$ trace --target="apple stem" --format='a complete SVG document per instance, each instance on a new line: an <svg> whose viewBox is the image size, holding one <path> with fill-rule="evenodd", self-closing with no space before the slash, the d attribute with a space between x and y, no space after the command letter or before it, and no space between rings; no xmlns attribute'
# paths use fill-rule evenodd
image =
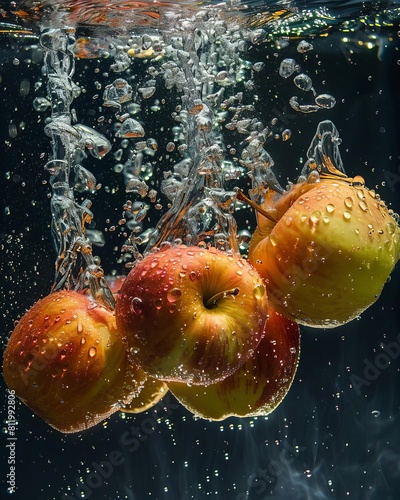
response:
<svg viewBox="0 0 400 500"><path fill-rule="evenodd" d="M249 205L262 215L272 222L276 224L277 220L269 213L263 209L245 195L241 189L238 189L236 193L236 197L237 199L246 203Z"/></svg>
<svg viewBox="0 0 400 500"><path fill-rule="evenodd" d="M232 290L225 290L222 292L217 293L210 298L212 299L208 299L205 305L207 309L211 309L216 306L218 301L222 299L226 299L228 295L237 295L241 291L240 290L237 286L236 288L232 288Z"/></svg>

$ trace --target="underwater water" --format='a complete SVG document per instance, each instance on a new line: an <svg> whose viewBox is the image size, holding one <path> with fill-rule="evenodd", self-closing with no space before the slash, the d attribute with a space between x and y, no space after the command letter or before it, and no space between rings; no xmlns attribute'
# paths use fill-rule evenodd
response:
<svg viewBox="0 0 400 500"><path fill-rule="evenodd" d="M153 231L183 186L176 165L187 157L193 162L201 145L196 134L202 132L219 146L213 153L224 174L210 188L226 189L228 199L237 185L246 192L253 187L246 170L254 158L245 141L249 133L264 130L264 149L274 175L271 181L284 186L297 180L310 156L306 156L320 122L330 120L340 135L339 148L344 169L349 177L362 176L394 212L400 212L400 8L396 2L255 2L246 3L144 2L66 2L2 4L3 21L0 25L1 151L0 299L3 351L15 324L32 304L49 293L54 283L62 289L62 275L53 272L58 250L69 236L53 230L50 203L57 168L51 160L62 160L63 147L52 145L47 132L52 103L46 89L52 64L59 60L66 71L75 63L73 99L68 106L72 122L86 139L86 153L81 155L82 168L76 171L74 196L80 205L90 198L93 217L87 232L107 277L126 274L136 252L144 253ZM216 422L195 417L169 393L153 409L137 414L117 412L95 427L73 434L61 434L9 393L2 379L1 497L41 499L90 498L102 500L183 499L261 500L266 499L397 499L400 493L400 398L398 389L400 342L400 273L396 267L378 300L359 317L335 329L301 327L300 362L292 386L280 405L266 417L231 418ZM62 50L47 66L39 39L42 30L57 30L69 40L68 60ZM248 239L257 224L253 211L238 202L234 214L238 228L238 249L246 256ZM117 79L122 79L132 88L133 99L120 98L118 107L112 102ZM202 103L218 102L212 115L193 128L193 117L198 116ZM189 86L188 80L215 64L214 77ZM222 248L232 247L232 227L222 224ZM194 244L208 231L204 220L191 232ZM11 407L17 422L10 434L8 415ZM131 232L140 238L123 251ZM84 126L97 131L106 141L91 135ZM126 210L127 200L138 203L132 211ZM187 193L194 199L199 193L192 187ZM240 106L248 107L232 119ZM76 268L69 280L76 283ZM197 91L185 94L187 85ZM231 96L229 106L220 104ZM154 238L165 238L161 230Z"/></svg>

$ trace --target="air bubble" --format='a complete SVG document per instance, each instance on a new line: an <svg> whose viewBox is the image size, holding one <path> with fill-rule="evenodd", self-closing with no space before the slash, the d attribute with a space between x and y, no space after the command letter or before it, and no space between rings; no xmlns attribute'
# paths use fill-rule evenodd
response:
<svg viewBox="0 0 400 500"><path fill-rule="evenodd" d="M296 63L294 59L286 58L281 62L279 70L279 75L283 77L283 78L287 78L291 76L294 72L296 68Z"/></svg>
<svg viewBox="0 0 400 500"><path fill-rule="evenodd" d="M320 94L322 95L318 95L315 99L316 104L320 107L327 109L330 109L334 107L336 103L336 101L334 97L328 94Z"/></svg>
<svg viewBox="0 0 400 500"><path fill-rule="evenodd" d="M313 50L313 45L310 43L304 40L300 41L297 47L297 51L300 53L304 53Z"/></svg>
<svg viewBox="0 0 400 500"><path fill-rule="evenodd" d="M308 91L312 89L312 82L311 78L307 75L302 73L296 76L293 81L298 88L304 91Z"/></svg>

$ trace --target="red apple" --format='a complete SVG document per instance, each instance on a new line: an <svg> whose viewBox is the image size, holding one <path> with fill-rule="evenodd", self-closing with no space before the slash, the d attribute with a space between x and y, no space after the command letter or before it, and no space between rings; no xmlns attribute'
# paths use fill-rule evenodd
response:
<svg viewBox="0 0 400 500"><path fill-rule="evenodd" d="M127 339L134 359L145 372L152 377L168 381L184 381L189 383L206 385L222 379L234 372L250 357L262 338L267 314L267 299L263 282L251 265L236 254L219 251L214 248L206 249L181 245L160 250L147 256L134 267L123 284L116 302L116 315L118 328Z"/></svg>
<svg viewBox="0 0 400 500"><path fill-rule="evenodd" d="M355 318L378 298L386 281L400 256L400 233L398 224L385 205L374 192L349 178L327 179L322 176L320 182L314 182L316 175L312 175L310 181L293 185L290 190L281 196L269 191L262 207L266 216L258 214L258 226L250 243L249 260L265 280L269 298L276 309L298 322L307 326L329 328L341 325Z"/></svg>
<svg viewBox="0 0 400 500"><path fill-rule="evenodd" d="M244 417L266 416L278 406L289 390L297 368L300 350L300 334L298 325L282 315L271 310L267 322L265 335L251 358L234 373L220 382L205 387L193 386L177 382L170 382L168 386L177 399L191 412L200 417L212 420L222 420L231 416Z"/></svg>
<svg viewBox="0 0 400 500"><path fill-rule="evenodd" d="M92 301L87 295L72 291L59 291L41 299L21 318L11 336L5 351L3 370L5 380L7 384L27 406L60 432L77 432L93 426L121 408L124 403L129 403L135 393L139 391L147 376L128 359L128 353L122 337L116 329L115 315L111 312Z"/></svg>
<svg viewBox="0 0 400 500"><path fill-rule="evenodd" d="M105 278L108 285L111 291L114 295L118 293L123 283L126 278L126 276L106 276Z"/></svg>

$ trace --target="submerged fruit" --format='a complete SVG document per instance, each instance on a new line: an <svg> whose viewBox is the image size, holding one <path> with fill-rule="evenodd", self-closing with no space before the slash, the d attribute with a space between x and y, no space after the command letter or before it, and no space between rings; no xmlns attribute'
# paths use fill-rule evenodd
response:
<svg viewBox="0 0 400 500"><path fill-rule="evenodd" d="M277 407L289 390L297 368L300 350L300 334L298 325L275 311L270 311L266 326L266 333L252 357L234 373L220 382L204 387L192 386L182 383L173 382L168 384L171 391L186 408L196 415L206 419L215 420L221 420L231 416L244 417L264 416L269 414Z"/></svg>
<svg viewBox="0 0 400 500"><path fill-rule="evenodd" d="M116 315L118 328L126 337L134 359L149 376L168 381L184 381L194 384L206 385L225 378L245 362L261 340L267 315L267 299L263 283L257 272L238 255L212 249L182 246L170 247L148 255L134 267L123 284L116 301Z"/></svg>
<svg viewBox="0 0 400 500"><path fill-rule="evenodd" d="M127 350L122 338L116 328L114 314L94 302L86 295L72 291L62 291L51 294L40 300L21 318L11 336L5 351L3 371L6 383L27 406L57 430L64 432L77 432L95 425L131 401L133 394L140 389L146 378L145 373L128 360Z"/></svg>
<svg viewBox="0 0 400 500"><path fill-rule="evenodd" d="M296 184L276 201L270 192L264 207L275 222L258 213L258 226L250 243L249 260L265 280L269 298L276 309L291 318L307 326L331 328L346 323L359 315L378 298L386 281L400 256L400 229L384 203L361 183L351 183L349 179L323 179L319 182Z"/></svg>
<svg viewBox="0 0 400 500"><path fill-rule="evenodd" d="M168 392L168 387L166 383L160 380L149 377L147 377L140 390L132 399L128 404L124 405L121 411L128 413L140 413L148 410L158 403Z"/></svg>

